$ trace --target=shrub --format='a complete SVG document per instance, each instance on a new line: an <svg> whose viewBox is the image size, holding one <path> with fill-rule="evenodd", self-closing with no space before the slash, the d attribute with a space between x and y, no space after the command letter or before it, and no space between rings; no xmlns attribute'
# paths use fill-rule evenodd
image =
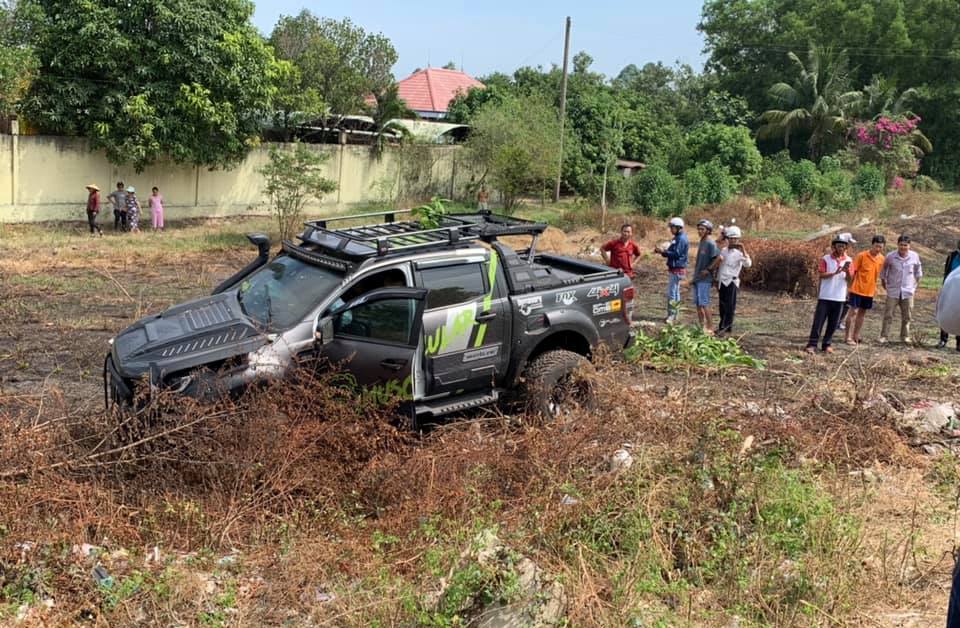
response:
<svg viewBox="0 0 960 628"><path fill-rule="evenodd" d="M775 175L760 180L756 185L754 189L754 196L762 200L767 200L776 197L782 202L787 203L792 203L795 199L790 185L784 176L780 175Z"/></svg>
<svg viewBox="0 0 960 628"><path fill-rule="evenodd" d="M884 193L886 181L884 173L879 166L872 164L863 164L857 171L853 181L854 192L859 199L874 199L882 196Z"/></svg>
<svg viewBox="0 0 960 628"><path fill-rule="evenodd" d="M832 156L823 156L819 163L819 169L823 174L837 172L843 168L840 160Z"/></svg>
<svg viewBox="0 0 960 628"><path fill-rule="evenodd" d="M687 136L686 145L690 158L699 164L718 159L739 182L744 182L760 174L762 158L750 131L745 127L736 127L719 124L705 124L698 127Z"/></svg>
<svg viewBox="0 0 960 628"><path fill-rule="evenodd" d="M824 212L840 211L852 209L857 205L858 199L855 193L851 175L841 170L834 170L825 173L817 179L814 197L814 203L817 208Z"/></svg>
<svg viewBox="0 0 960 628"><path fill-rule="evenodd" d="M265 178L264 195L269 199L271 212L276 219L281 240L290 239L298 232L303 221L303 211L309 200L315 199L319 202L324 194L336 190L337 183L322 176L323 164L330 158L328 153L314 150L297 141L290 149L273 146L269 152L269 162L257 171Z"/></svg>
<svg viewBox="0 0 960 628"><path fill-rule="evenodd" d="M815 164L808 160L804 159L799 161L793 162L786 170L785 176L790 186L794 197L802 204L808 202L816 191L819 173Z"/></svg>
<svg viewBox="0 0 960 628"><path fill-rule="evenodd" d="M676 206L679 188L678 181L664 167L657 165L652 165L631 179L634 203L646 213L666 218Z"/></svg>
<svg viewBox="0 0 960 628"><path fill-rule="evenodd" d="M913 187L915 191L922 192L938 192L942 189L940 184L934 179L925 175L918 175L913 182Z"/></svg>
<svg viewBox="0 0 960 628"><path fill-rule="evenodd" d="M730 173L727 167L716 159L704 164L699 164L686 171L683 176L683 190L686 195L686 199L689 204L700 204L707 203L716 204L724 202L732 196L737 190L737 181Z"/></svg>
<svg viewBox="0 0 960 628"><path fill-rule="evenodd" d="M787 173L794 163L788 150L782 150L772 155L764 157L761 166L761 177L765 179L777 176L786 177Z"/></svg>

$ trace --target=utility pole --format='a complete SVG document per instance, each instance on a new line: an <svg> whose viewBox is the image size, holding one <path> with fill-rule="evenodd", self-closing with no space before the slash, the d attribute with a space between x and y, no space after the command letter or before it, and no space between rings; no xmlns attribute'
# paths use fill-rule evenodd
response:
<svg viewBox="0 0 960 628"><path fill-rule="evenodd" d="M560 113L559 164L554 192L554 202L558 202L560 197L560 188L562 175L563 153L566 96L568 67L569 48L571 25L571 19L568 15L566 20L561 86Z"/></svg>

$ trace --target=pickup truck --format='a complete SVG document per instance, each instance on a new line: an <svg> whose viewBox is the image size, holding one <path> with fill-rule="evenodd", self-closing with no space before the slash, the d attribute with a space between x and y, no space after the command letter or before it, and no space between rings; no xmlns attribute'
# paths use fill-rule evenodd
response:
<svg viewBox="0 0 960 628"><path fill-rule="evenodd" d="M136 407L159 391L171 391L203 400L242 390L258 381L282 377L307 359L314 364L338 365L359 393L377 400L403 398L415 422L498 402L504 395L520 400L531 413L550 416L593 400L589 360L600 343L622 350L632 336L629 325L635 288L623 272L590 262L538 252L535 244L547 225L489 213L445 215L435 228L424 228L418 221L396 221L397 211L308 221L297 241L283 241L281 251L270 260L270 240L264 235L247 236L261 251L257 259L218 286L213 293L140 320L114 337L104 363L105 404ZM499 238L531 237L528 249L513 250ZM332 222L362 224L333 229Z"/></svg>

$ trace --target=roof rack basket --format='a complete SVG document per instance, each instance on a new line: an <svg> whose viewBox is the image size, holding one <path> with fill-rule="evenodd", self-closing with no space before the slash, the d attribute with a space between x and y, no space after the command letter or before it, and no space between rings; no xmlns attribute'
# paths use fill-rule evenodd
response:
<svg viewBox="0 0 960 628"><path fill-rule="evenodd" d="M413 210L405 209L324 218L306 222L306 229L300 237L304 242L314 243L338 255L354 259L408 252L414 250L449 247L465 241L481 240L491 242L504 235L528 235L533 237L534 245L537 238L546 228L547 224L486 212L447 214L442 217L438 226L433 228L424 228L418 220L396 221L397 214L410 214ZM330 223L364 221L372 218L380 219L369 224L331 228Z"/></svg>

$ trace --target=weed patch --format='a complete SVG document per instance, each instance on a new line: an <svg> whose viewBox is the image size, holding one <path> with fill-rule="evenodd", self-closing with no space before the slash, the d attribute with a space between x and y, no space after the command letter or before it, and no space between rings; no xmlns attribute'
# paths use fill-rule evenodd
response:
<svg viewBox="0 0 960 628"><path fill-rule="evenodd" d="M699 328L676 325L667 325L654 336L649 336L642 332L637 335L634 345L627 349L625 355L627 360L635 363L648 364L656 368L671 369L694 367L721 369L738 366L761 369L765 367L765 362L744 352L735 339L729 338L719 338L705 334L703 330Z"/></svg>

